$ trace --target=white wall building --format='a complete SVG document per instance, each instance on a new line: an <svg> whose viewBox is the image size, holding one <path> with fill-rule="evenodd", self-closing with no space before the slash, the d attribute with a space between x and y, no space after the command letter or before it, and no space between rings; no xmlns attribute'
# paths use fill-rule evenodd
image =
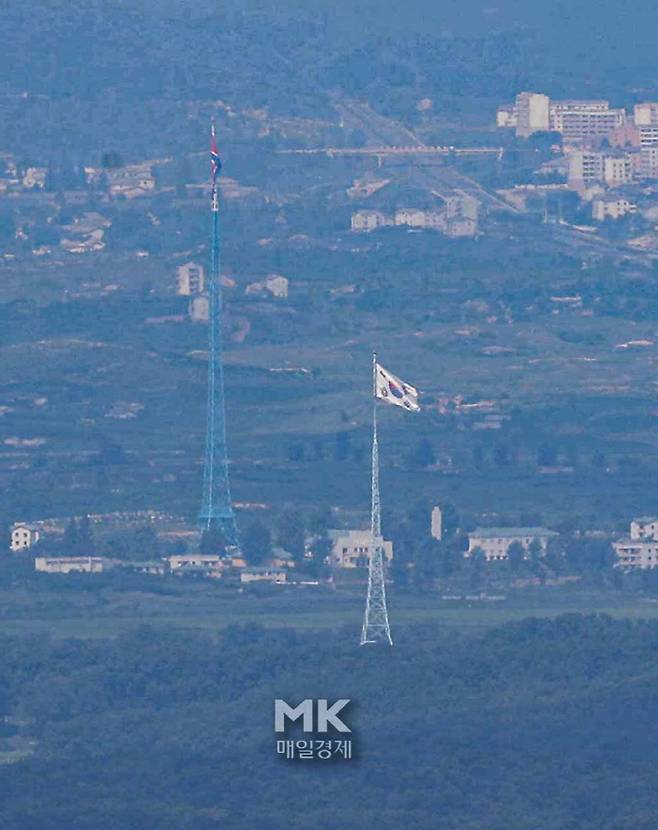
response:
<svg viewBox="0 0 658 830"><path fill-rule="evenodd" d="M372 210L359 210L352 214L351 221L351 229L358 232L371 231L381 227L393 224L393 222L380 211Z"/></svg>
<svg viewBox="0 0 658 830"><path fill-rule="evenodd" d="M247 567L242 570L240 574L240 582L246 584L256 582L268 582L276 584L284 584L287 580L287 572L286 568L274 567Z"/></svg>
<svg viewBox="0 0 658 830"><path fill-rule="evenodd" d="M205 272L202 266L193 262L188 262L177 267L176 271L177 279L177 293L181 296L191 296L199 294L204 291L205 283Z"/></svg>
<svg viewBox="0 0 658 830"><path fill-rule="evenodd" d="M481 549L484 553L487 561L494 561L507 559L510 546L515 543L519 543L525 549L526 553L533 542L537 542L541 547L542 553L545 553L549 540L559 535L555 532L542 527L531 527L525 528L521 527L499 528L493 528L479 528L468 534L469 546L465 556L470 556L477 549Z"/></svg>
<svg viewBox="0 0 658 830"><path fill-rule="evenodd" d="M516 135L522 137L527 137L536 132L549 130L549 97L540 93L523 92L516 96L515 104L516 114Z"/></svg>
<svg viewBox="0 0 658 830"><path fill-rule="evenodd" d="M63 574L76 573L101 573L114 563L102 557L84 556L75 556L73 557L35 557L35 571L50 573L59 573Z"/></svg>
<svg viewBox="0 0 658 830"><path fill-rule="evenodd" d="M11 529L11 534L10 549L15 552L29 548L39 540L40 536L38 529L32 525L24 523L15 523Z"/></svg>
<svg viewBox="0 0 658 830"><path fill-rule="evenodd" d="M616 220L628 214L636 212L636 205L625 198L621 197L598 197L593 200L592 205L592 216L595 221L603 221L608 217Z"/></svg>
<svg viewBox="0 0 658 830"><path fill-rule="evenodd" d="M436 506L432 508L431 517L431 536L435 539L440 541L442 539L443 531L442 512L440 506Z"/></svg>
<svg viewBox="0 0 658 830"><path fill-rule="evenodd" d="M339 568L346 568L367 567L372 549L372 537L369 530L329 530L329 536L333 544L330 556L330 565ZM393 543L380 538L379 542L383 550L385 561L390 562L393 557Z"/></svg>
<svg viewBox="0 0 658 830"><path fill-rule="evenodd" d="M186 572L190 573L201 570L212 572L220 573L224 566L224 564L220 556L216 555L195 553L196 554L188 554L172 555L167 558L170 571L179 575Z"/></svg>
<svg viewBox="0 0 658 830"><path fill-rule="evenodd" d="M645 102L634 105L633 118L636 127L645 126L658 125L658 103L652 102Z"/></svg>
<svg viewBox="0 0 658 830"><path fill-rule="evenodd" d="M629 537L623 538L612 544L617 556L617 567L626 568L638 568L647 569L658 567L658 518L649 516L636 518L631 521Z"/></svg>

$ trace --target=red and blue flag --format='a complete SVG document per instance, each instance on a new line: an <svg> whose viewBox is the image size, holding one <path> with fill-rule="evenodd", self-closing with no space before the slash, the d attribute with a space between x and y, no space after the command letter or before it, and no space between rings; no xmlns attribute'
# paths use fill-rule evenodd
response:
<svg viewBox="0 0 658 830"><path fill-rule="evenodd" d="M214 183L221 170L222 166L217 145L214 121L211 126L211 168L213 183Z"/></svg>

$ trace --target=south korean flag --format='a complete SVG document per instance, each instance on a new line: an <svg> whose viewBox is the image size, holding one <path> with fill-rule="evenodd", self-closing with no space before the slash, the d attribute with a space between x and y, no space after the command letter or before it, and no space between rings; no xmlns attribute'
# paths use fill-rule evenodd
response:
<svg viewBox="0 0 658 830"><path fill-rule="evenodd" d="M389 403L406 409L415 412L421 411L418 401L419 394L416 388L402 381L397 377L385 369L379 363L375 363L375 391L376 397Z"/></svg>

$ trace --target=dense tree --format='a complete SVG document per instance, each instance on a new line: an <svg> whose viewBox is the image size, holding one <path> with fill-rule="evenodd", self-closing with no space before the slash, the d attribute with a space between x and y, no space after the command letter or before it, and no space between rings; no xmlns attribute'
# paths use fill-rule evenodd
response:
<svg viewBox="0 0 658 830"><path fill-rule="evenodd" d="M271 534L269 528L260 522L256 521L247 526L243 535L242 544L242 549L247 560L250 565L260 565L271 556L272 550L272 545Z"/></svg>

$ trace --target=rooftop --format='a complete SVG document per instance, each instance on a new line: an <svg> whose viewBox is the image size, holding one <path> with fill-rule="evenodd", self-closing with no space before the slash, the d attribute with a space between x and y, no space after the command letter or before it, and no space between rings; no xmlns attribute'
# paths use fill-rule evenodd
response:
<svg viewBox="0 0 658 830"><path fill-rule="evenodd" d="M493 527L489 528L477 528L468 535L470 536L484 538L501 538L524 537L553 537L559 535L557 532L549 530L543 527Z"/></svg>

